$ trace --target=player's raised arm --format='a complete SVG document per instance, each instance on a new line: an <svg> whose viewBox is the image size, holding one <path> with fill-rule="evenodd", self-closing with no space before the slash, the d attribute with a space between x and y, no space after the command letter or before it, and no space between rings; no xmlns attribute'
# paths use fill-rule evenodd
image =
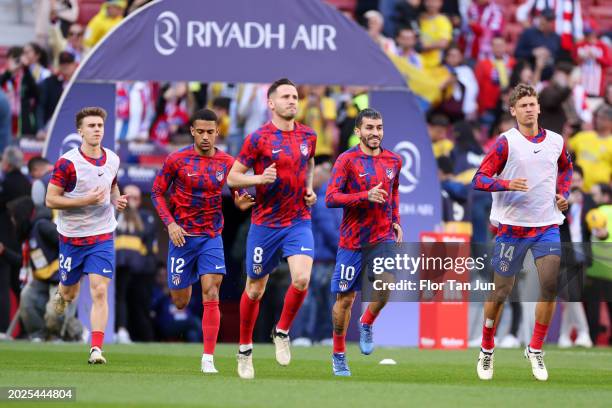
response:
<svg viewBox="0 0 612 408"><path fill-rule="evenodd" d="M348 194L343 192L347 181L346 166L348 163L340 156L334 165L325 198L326 206L331 208L342 207L354 207L364 202L368 201L368 191L360 191L362 192Z"/></svg>
<svg viewBox="0 0 612 408"><path fill-rule="evenodd" d="M528 191L527 179L519 178L511 180L505 180L494 176L501 173L504 169L508 155L508 143L506 137L500 136L493 147L485 157L482 163L472 181L472 187L477 190L492 192L501 191Z"/></svg>

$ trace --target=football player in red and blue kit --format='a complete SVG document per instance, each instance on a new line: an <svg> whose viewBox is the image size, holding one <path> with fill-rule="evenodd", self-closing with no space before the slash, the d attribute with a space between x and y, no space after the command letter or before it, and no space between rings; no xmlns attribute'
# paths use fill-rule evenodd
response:
<svg viewBox="0 0 612 408"><path fill-rule="evenodd" d="M152 200L161 219L167 227L170 239L167 264L168 272L168 283L173 303L180 309L186 308L190 300L192 284L200 280L202 289L203 308L202 327L204 347L201 363L201 370L205 373L217 373L213 359L220 323L219 300L219 288L226 271L221 233L223 228L222 199L221 192L235 158L213 147L218 133L218 117L212 110L204 109L195 113L191 119L190 131L194 139L194 144L185 147L169 155L154 182L152 193ZM245 192L241 195L234 191L234 203L241 209L246 209L254 204L253 198ZM169 207L164 196L170 190Z"/></svg>
<svg viewBox="0 0 612 408"><path fill-rule="evenodd" d="M367 246L388 242L401 242L403 233L400 225L399 206L399 177L402 164L400 156L381 147L383 136L383 122L381 114L373 109L363 109L356 118L355 132L360 140L359 144L340 155L334 165L326 195L326 203L328 207L343 207L344 211L334 273L332 277L331 290L337 296L332 315L334 331L333 336L333 373L338 376L351 376L345 354L345 339L352 305L356 296L361 287L360 281L362 249ZM369 304L360 320L360 347L363 354L369 354L373 351L372 324L387 301L382 297Z"/></svg>
<svg viewBox="0 0 612 408"><path fill-rule="evenodd" d="M269 273L278 265L281 254L288 261L292 282L287 291L280 318L273 331L272 337L276 348L276 361L283 366L290 364L289 329L306 296L313 262L314 242L311 227L310 207L316 202L316 195L312 189L316 135L313 130L295 121L298 103L297 87L289 79L279 79L268 88L268 104L272 117L270 121L247 137L228 177L228 184L235 188L256 186L256 202L252 215L251 225L247 239L246 269L248 277L240 306L240 340L238 357L238 373L241 378L254 379L254 370L252 362L252 336L259 309L259 302L264 293ZM245 174L251 167L254 171L254 175Z"/></svg>

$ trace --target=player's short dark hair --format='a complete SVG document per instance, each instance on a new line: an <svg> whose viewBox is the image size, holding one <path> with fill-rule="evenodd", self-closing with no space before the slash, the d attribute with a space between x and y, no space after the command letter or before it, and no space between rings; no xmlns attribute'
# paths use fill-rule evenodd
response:
<svg viewBox="0 0 612 408"><path fill-rule="evenodd" d="M76 115L75 119L76 123L76 128L78 129L81 127L82 121L85 117L94 116L99 117L106 121L107 113L103 108L99 107L85 107L80 110Z"/></svg>
<svg viewBox="0 0 612 408"><path fill-rule="evenodd" d="M427 116L427 123L431 126L435 126L448 127L450 123L450 121L448 117L444 114L438 113L434 113Z"/></svg>
<svg viewBox="0 0 612 408"><path fill-rule="evenodd" d="M7 52L7 58L18 59L20 58L23 52L23 48L19 46L12 46L14 47L10 47Z"/></svg>
<svg viewBox="0 0 612 408"><path fill-rule="evenodd" d="M510 96L509 103L511 107L514 107L518 101L524 97L530 97L532 96L537 98L538 96L536 90L530 85L523 83L521 83L512 89Z"/></svg>
<svg viewBox="0 0 612 408"><path fill-rule="evenodd" d="M73 53L67 51L63 51L59 54L58 61L60 65L74 63L76 59Z"/></svg>
<svg viewBox="0 0 612 408"><path fill-rule="evenodd" d="M365 108L359 112L355 120L355 128L360 128L364 118L373 119L382 119L382 117L381 113L374 109L370 108Z"/></svg>
<svg viewBox="0 0 612 408"><path fill-rule="evenodd" d="M47 165L51 163L46 159L40 156L37 156L30 159L27 164L29 174L31 174L37 166Z"/></svg>
<svg viewBox="0 0 612 408"><path fill-rule="evenodd" d="M287 78L281 78L272 83L268 89L267 93L267 97L270 98L270 97L278 88L279 87L283 85L288 85L293 86L297 91L297 87L296 84Z"/></svg>
<svg viewBox="0 0 612 408"><path fill-rule="evenodd" d="M612 187L609 185L605 183L597 183L596 186L598 186L602 195L606 195L608 196L608 200L609 202L612 198Z"/></svg>
<svg viewBox="0 0 612 408"><path fill-rule="evenodd" d="M206 121L211 121L217 123L218 123L218 117L215 112L209 109L205 108L206 109L201 109L197 111L191 116L190 121L190 127L194 125L195 121L199 120Z"/></svg>

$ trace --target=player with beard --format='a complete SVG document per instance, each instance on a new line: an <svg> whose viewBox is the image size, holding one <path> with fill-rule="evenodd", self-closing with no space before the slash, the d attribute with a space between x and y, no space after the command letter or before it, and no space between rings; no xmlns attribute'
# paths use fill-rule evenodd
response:
<svg viewBox="0 0 612 408"><path fill-rule="evenodd" d="M361 265L362 249L367 246L388 242L401 242L403 233L400 225L399 206L399 176L402 164L400 156L382 147L383 131L383 122L381 114L373 109L363 109L356 118L355 131L360 140L359 144L340 155L334 165L326 195L326 203L328 207L344 207L335 271L332 277L331 289L336 295L336 301L332 311L333 327L333 350L332 365L334 374L338 376L351 376L345 354L345 338L356 293L361 289ZM373 351L372 325L386 303L386 297L382 296L377 300L370 302L359 321L361 353L368 355Z"/></svg>
<svg viewBox="0 0 612 408"><path fill-rule="evenodd" d="M294 319L306 296L311 273L314 253L314 241L312 233L310 207L317 201L313 188L314 155L316 144L316 133L311 129L295 121L298 102L297 88L290 80L283 78L274 82L268 89L268 107L271 112L272 119L247 137L228 177L228 184L234 188L256 186L256 199L246 245L246 267L247 277L246 286L240 302L240 335L238 359L238 373L241 378L248 379L255 378L252 360L252 336L259 309L259 303L265 290L269 274L279 264L280 254L287 259L291 276L291 283L287 291L279 321L273 329L272 337L276 350L276 361L283 366L289 365L291 358L288 333ZM244 174L251 168L255 171L253 175Z"/></svg>

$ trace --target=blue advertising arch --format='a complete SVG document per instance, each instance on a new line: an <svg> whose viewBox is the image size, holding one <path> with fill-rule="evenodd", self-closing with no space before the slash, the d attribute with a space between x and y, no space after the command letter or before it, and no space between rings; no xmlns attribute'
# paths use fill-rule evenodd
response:
<svg viewBox="0 0 612 408"><path fill-rule="evenodd" d="M406 241L418 241L420 231L432 231L441 221L440 192L436 166L424 120L413 94L407 89L405 80L382 50L374 43L363 29L329 5L317 0L224 0L156 0L133 13L102 39L84 60L67 86L51 121L43 155L53 162L64 152L81 142L75 133L74 114L84 106L102 106L109 114L108 123L115 123L115 81L181 81L269 83L281 77L288 77L300 84L368 86L371 90L370 105L383 113L385 125L385 145L403 156L404 166L401 176L400 211ZM104 146L114 148L114 126L107 126ZM390 344L416 344L416 336L413 332L407 339L396 338Z"/></svg>

